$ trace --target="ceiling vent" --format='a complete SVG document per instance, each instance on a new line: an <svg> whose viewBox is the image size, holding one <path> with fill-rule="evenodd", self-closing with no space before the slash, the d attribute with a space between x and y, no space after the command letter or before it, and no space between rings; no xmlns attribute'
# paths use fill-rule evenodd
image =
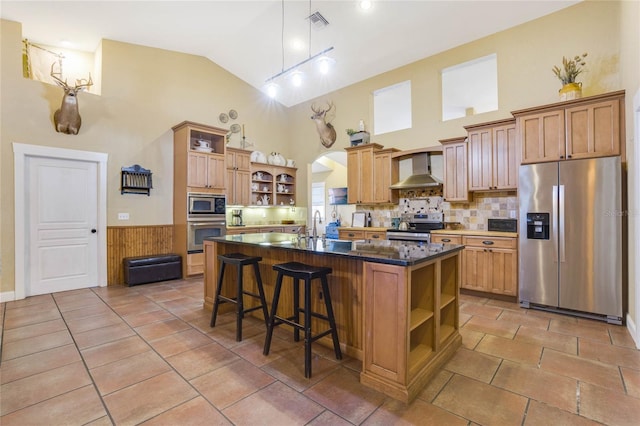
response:
<svg viewBox="0 0 640 426"><path fill-rule="evenodd" d="M322 29L329 25L329 23L325 17L318 11L317 11L307 17L315 29Z"/></svg>

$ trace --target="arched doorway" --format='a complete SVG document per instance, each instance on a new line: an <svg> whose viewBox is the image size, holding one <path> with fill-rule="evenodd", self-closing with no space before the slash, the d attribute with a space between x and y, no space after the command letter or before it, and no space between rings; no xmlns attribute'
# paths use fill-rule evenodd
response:
<svg viewBox="0 0 640 426"><path fill-rule="evenodd" d="M351 213L355 210L355 206L341 204L339 205L331 204L329 197L329 190L336 188L346 188L347 184L347 153L343 150L331 151L324 153L313 161L310 166L310 179L308 179L309 208L308 211L308 231L312 231L314 222L313 217L316 210L319 211L322 218L322 224L316 222L318 235L324 235L327 223L334 222L339 219L344 222L345 219L351 220Z"/></svg>

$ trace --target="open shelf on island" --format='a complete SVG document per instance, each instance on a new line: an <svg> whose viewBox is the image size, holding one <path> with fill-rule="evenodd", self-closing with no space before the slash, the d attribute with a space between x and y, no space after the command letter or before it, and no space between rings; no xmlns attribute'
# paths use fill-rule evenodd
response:
<svg viewBox="0 0 640 426"><path fill-rule="evenodd" d="M410 331L412 331L416 328L421 325L426 321L433 317L433 311L418 308L412 310L410 314Z"/></svg>

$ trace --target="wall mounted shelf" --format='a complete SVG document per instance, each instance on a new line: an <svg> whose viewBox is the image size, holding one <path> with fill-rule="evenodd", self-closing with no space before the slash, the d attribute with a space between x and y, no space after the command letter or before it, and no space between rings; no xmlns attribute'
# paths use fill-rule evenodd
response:
<svg viewBox="0 0 640 426"><path fill-rule="evenodd" d="M150 197L150 189L152 189L152 172L136 164L136 165L121 168L121 194L127 193L144 194Z"/></svg>

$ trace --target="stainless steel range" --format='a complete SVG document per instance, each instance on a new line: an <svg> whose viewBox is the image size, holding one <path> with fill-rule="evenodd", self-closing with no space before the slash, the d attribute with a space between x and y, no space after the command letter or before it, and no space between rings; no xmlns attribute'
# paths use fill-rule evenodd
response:
<svg viewBox="0 0 640 426"><path fill-rule="evenodd" d="M390 229L387 230L387 239L390 240L417 241L430 243L431 239L430 231L444 228L444 215L440 212L432 213L409 215L403 216L403 219L407 221L409 225L408 230Z"/></svg>

